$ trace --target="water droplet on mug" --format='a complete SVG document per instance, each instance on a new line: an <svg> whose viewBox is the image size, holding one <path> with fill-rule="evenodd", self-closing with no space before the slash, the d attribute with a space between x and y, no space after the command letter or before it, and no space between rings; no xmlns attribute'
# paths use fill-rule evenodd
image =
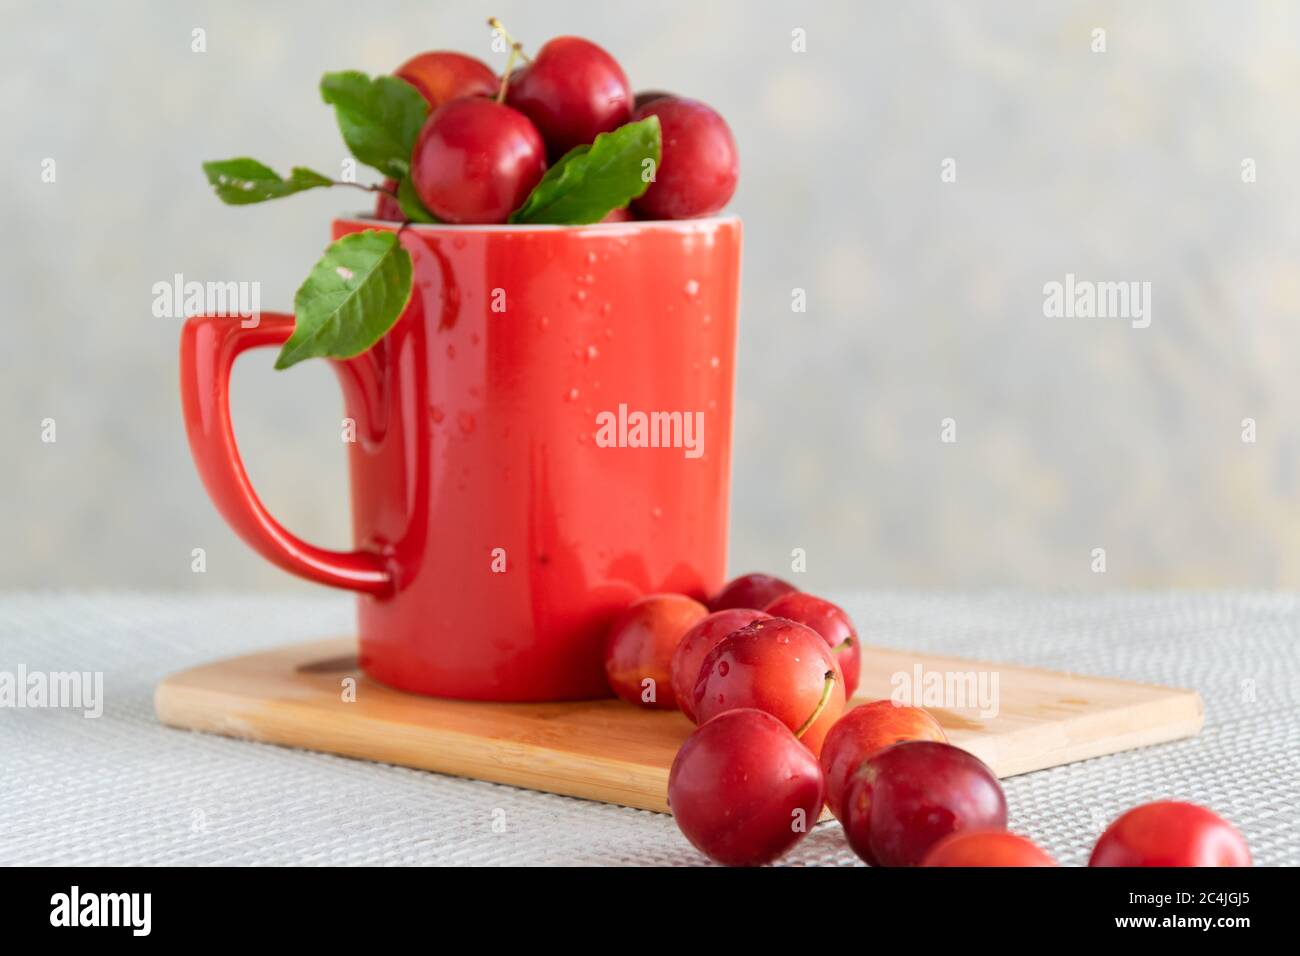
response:
<svg viewBox="0 0 1300 956"><path fill-rule="evenodd" d="M693 298L699 293L700 285L698 281L694 279L690 279L685 283L684 290L685 293L688 298Z"/></svg>
<svg viewBox="0 0 1300 956"><path fill-rule="evenodd" d="M599 350L594 344L592 345L588 345L585 354L585 359L589 362L599 357Z"/></svg>
<svg viewBox="0 0 1300 956"><path fill-rule="evenodd" d="M710 358L710 367L715 370L720 368L720 357L715 355Z"/></svg>
<svg viewBox="0 0 1300 956"><path fill-rule="evenodd" d="M702 318L702 322L707 325L712 323L712 317L710 313L705 313Z"/></svg>
<svg viewBox="0 0 1300 956"><path fill-rule="evenodd" d="M584 303L587 297L587 293L585 289L577 289L572 296L573 301L579 304Z"/></svg>
<svg viewBox="0 0 1300 956"><path fill-rule="evenodd" d="M456 351L454 345L448 344L446 351L447 357L450 359L454 359L456 356Z"/></svg>
<svg viewBox="0 0 1300 956"><path fill-rule="evenodd" d="M717 670L718 675L724 677L728 675L729 671L729 664L725 661L718 663ZM720 695L718 700L722 701L722 696Z"/></svg>
<svg viewBox="0 0 1300 956"><path fill-rule="evenodd" d="M543 315L538 319L538 326L539 330L544 331L549 327L550 321L549 316Z"/></svg>
<svg viewBox="0 0 1300 956"><path fill-rule="evenodd" d="M597 256L596 251L592 250L587 252L586 257L586 261L590 264L594 264L597 260Z"/></svg>
<svg viewBox="0 0 1300 956"><path fill-rule="evenodd" d="M440 424L444 419L445 415L442 409L439 406L435 405L430 407L430 416L435 424Z"/></svg>
<svg viewBox="0 0 1300 956"><path fill-rule="evenodd" d="M468 412L463 411L458 414L458 423L461 431L467 435L473 433L476 427L476 420L473 414Z"/></svg>
<svg viewBox="0 0 1300 956"><path fill-rule="evenodd" d="M580 395L579 388L573 387L567 393L566 397L568 401L576 401Z"/></svg>
<svg viewBox="0 0 1300 956"><path fill-rule="evenodd" d="M653 519L657 520L661 518L663 514L662 508L656 506L651 509L651 515Z"/></svg>

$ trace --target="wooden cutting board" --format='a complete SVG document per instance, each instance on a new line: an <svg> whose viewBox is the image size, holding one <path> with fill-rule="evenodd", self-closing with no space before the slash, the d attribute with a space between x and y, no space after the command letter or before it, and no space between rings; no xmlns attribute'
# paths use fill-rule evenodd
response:
<svg viewBox="0 0 1300 956"><path fill-rule="evenodd" d="M658 811L667 811L667 778L674 754L693 726L681 713L645 711L615 700L538 704L496 704L425 698L396 691L366 677L357 667L354 641L335 638L203 665L168 677L156 688L155 707L161 722L172 726L400 765ZM930 708L954 743L977 755L1004 777L1195 735L1204 721L1201 699L1193 691L864 646L858 702L890 696L892 674L973 672L999 675L997 715L984 717L977 707ZM354 679L355 701L344 701L345 680Z"/></svg>

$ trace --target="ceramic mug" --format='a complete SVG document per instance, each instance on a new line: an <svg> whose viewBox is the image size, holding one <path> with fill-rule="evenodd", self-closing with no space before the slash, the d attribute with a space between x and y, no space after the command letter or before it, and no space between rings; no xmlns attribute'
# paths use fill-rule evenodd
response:
<svg viewBox="0 0 1300 956"><path fill-rule="evenodd" d="M359 663L370 676L400 689L435 696L494 701L566 700L606 696L601 647L609 621L630 599L666 590L702 597L721 585L725 569L741 226L735 217L691 221L610 223L583 227L409 226L400 237L413 259L414 293L404 315L372 349L350 360L334 361L356 437L348 446L355 550L341 553L313 546L287 531L266 511L250 484L236 447L229 412L229 377L235 358L247 349L280 346L293 333L293 316L263 312L255 328L235 318L204 316L187 320L181 338L181 390L188 436L198 471L219 511L248 544L278 566L312 580L359 592ZM396 225L358 218L334 222L333 237Z"/></svg>

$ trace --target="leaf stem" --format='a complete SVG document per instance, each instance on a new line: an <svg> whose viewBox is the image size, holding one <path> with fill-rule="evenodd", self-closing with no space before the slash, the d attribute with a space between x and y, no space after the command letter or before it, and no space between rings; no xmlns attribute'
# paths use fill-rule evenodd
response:
<svg viewBox="0 0 1300 956"><path fill-rule="evenodd" d="M332 186L343 186L355 188L370 192L374 192L383 193L392 197L395 199L397 195L396 189L390 189L378 184L367 184L338 180L330 180Z"/></svg>
<svg viewBox="0 0 1300 956"><path fill-rule="evenodd" d="M816 721L824 711L829 701L835 682L835 671L825 671L825 681L820 699L814 711L806 720L795 733L796 738L801 738Z"/></svg>

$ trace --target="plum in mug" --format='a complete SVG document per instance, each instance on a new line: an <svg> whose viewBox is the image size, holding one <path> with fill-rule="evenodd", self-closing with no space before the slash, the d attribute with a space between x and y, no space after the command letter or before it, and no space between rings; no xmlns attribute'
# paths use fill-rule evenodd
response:
<svg viewBox="0 0 1300 956"><path fill-rule="evenodd" d="M334 364L356 437L348 446L355 551L331 552L299 539L270 516L251 487L235 446L229 411L229 376L235 358L248 348L280 346L293 331L293 316L265 313L255 329L230 318L207 316L187 320L181 342L181 390L191 450L206 487L224 517L253 548L280 567L315 581L358 591L359 656L366 673L396 688L429 695L495 701L565 700L606 696L601 643L613 616L639 595L667 590L703 598L721 585L725 568L741 227L735 218L565 226L418 226L400 232L414 265L414 294L402 317L370 351ZM397 226L358 218L334 223L333 236Z"/></svg>

